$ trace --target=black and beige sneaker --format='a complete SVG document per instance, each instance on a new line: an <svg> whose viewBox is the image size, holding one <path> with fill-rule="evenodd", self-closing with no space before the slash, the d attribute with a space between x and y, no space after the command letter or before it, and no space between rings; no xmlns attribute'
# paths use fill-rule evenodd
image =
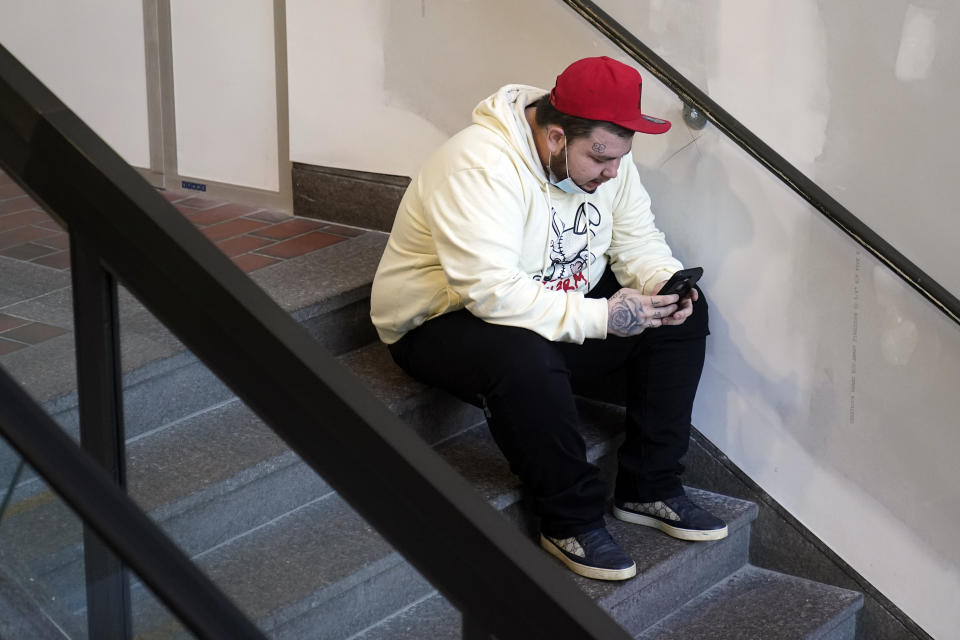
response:
<svg viewBox="0 0 960 640"><path fill-rule="evenodd" d="M613 508L613 515L620 520L657 528L675 538L691 541L701 541L722 539L728 535L728 528L725 522L695 504L684 495L646 503L617 501Z"/></svg>
<svg viewBox="0 0 960 640"><path fill-rule="evenodd" d="M540 544L545 550L559 559L573 572L588 578L603 580L625 580L636 575L636 564L617 544L604 527L596 529L569 538L554 538L540 534Z"/></svg>

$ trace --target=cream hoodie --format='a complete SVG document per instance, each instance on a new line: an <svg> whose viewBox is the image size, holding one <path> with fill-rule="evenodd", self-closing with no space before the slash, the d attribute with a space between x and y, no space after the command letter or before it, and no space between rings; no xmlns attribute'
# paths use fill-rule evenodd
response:
<svg viewBox="0 0 960 640"><path fill-rule="evenodd" d="M464 308L487 322L528 328L550 340L582 343L585 338L606 338L608 301L583 297L610 264L621 285L646 292L681 268L655 225L648 197L629 153L621 161L617 177L599 186L593 194L566 194L550 184L535 151L533 136L523 109L546 92L524 85L507 85L475 107L472 125L450 138L429 159L405 192L373 284L370 314L382 340L390 344L431 318Z"/></svg>

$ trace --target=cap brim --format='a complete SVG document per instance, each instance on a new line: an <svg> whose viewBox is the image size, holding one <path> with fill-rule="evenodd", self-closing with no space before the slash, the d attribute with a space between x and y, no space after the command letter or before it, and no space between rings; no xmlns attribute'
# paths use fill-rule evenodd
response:
<svg viewBox="0 0 960 640"><path fill-rule="evenodd" d="M671 127L671 123L665 120L644 114L641 117L634 120L625 121L613 121L617 124L640 133L651 134L661 134L667 132Z"/></svg>

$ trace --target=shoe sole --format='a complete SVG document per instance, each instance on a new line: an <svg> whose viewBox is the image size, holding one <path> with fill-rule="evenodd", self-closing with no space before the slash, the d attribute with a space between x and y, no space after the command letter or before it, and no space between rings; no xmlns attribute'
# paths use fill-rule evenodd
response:
<svg viewBox="0 0 960 640"><path fill-rule="evenodd" d="M636 575L636 564L624 569L604 569L578 563L568 557L554 544L540 534L540 544L543 549L558 559L573 572L584 577L600 580L615 581L619 581L628 579Z"/></svg>
<svg viewBox="0 0 960 640"><path fill-rule="evenodd" d="M724 525L723 529L709 530L686 529L673 526L656 518L620 509L614 505L612 514L618 519L623 521L659 529L668 535L675 538L688 541L705 541L722 539L728 536L728 527Z"/></svg>

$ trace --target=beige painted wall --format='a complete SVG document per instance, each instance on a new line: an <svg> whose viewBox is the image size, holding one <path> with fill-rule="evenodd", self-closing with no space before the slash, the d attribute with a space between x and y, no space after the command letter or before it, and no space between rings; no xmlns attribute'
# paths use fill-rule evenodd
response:
<svg viewBox="0 0 960 640"><path fill-rule="evenodd" d="M645 108L674 120L675 128L665 136L636 138L634 155L655 201L659 222L682 261L705 266L713 330L695 423L760 484L935 637L949 637L960 624L960 554L951 535L960 523L960 474L954 461L959 450L960 331L713 129L693 133L681 124L679 101L645 74ZM957 92L959 8L943 0L825 3L803 0L775 5L735 0L605 0L605 7L745 123L950 289L960 294L960 270L955 268L960 232L951 206L958 199L957 132L951 120ZM567 61L592 54L626 58L557 0L344 0L321 3L287 0L292 160L411 176L433 148L468 122L471 107L502 84L517 81L548 87ZM200 6L173 1L181 173L274 190L276 172L271 3L264 0ZM142 19L139 2L51 3L0 3L0 40L134 165L148 165ZM230 17L230 30L210 31L213 17Z"/></svg>
<svg viewBox="0 0 960 640"><path fill-rule="evenodd" d="M369 0L316 3L309 0L287 0L291 146L292 161L409 176L414 174L430 152L451 135L468 124L473 106L505 83L520 82L549 88L560 69L571 59L593 55L609 55L626 61L627 57L584 26L578 16L555 0L541 0L512 4L499 0L472 0L457 2L430 0ZM693 140L691 134L681 125L668 134L649 141L648 152L654 157L667 157ZM651 110L670 111L678 122L681 105L673 95L651 91L647 97Z"/></svg>
<svg viewBox="0 0 960 640"><path fill-rule="evenodd" d="M147 96L142 3L119 0L86 0L80 3L69 0L6 0L0 3L0 42L131 165L147 168L150 161L147 116Z"/></svg>
<svg viewBox="0 0 960 640"><path fill-rule="evenodd" d="M170 0L173 53L173 71L178 170L182 176L271 191L280 191L274 37L274 0L207 0L201 3ZM0 3L0 41L133 166L149 168L150 158L147 112L147 89L142 1L87 0L83 2L8 0Z"/></svg>
<svg viewBox="0 0 960 640"><path fill-rule="evenodd" d="M690 207L697 215L689 221L664 216L662 225L707 264L714 308L708 366L695 417L696 423L757 481L935 637L951 637L960 623L960 613L951 603L960 589L960 555L952 536L960 521L956 454L960 449L960 399L954 391L960 372L960 330L784 188L762 174L739 150L709 129L692 150L675 158L650 180L651 189L669 211ZM907 3L818 3L813 1L759 5L738 0L674 3L609 0L604 6L635 33L687 71L704 90L955 294L960 293L960 223L948 213L958 195L957 133L942 124L942 110L960 95L955 72L960 52L945 36L960 16L954 5L928 1L922 9Z"/></svg>
<svg viewBox="0 0 960 640"><path fill-rule="evenodd" d="M705 266L712 335L694 423L773 496L935 637L950 637L960 625L960 552L952 537L960 521L960 470L954 461L960 448L960 393L960 330L714 129L692 132L681 123L679 101L645 74L645 108L675 121L669 135L635 139L635 158L654 199L659 222L680 259ZM960 270L955 269L960 227L950 212L957 195L956 131L949 118L960 87L956 82L958 8L941 0L823 3L812 0L762 4L741 0L610 0L601 4L741 120L954 292L960 294ZM288 0L292 160L411 176L434 146L467 123L473 105L506 81L549 87L566 62L587 55L623 56L557 0L461 0L357 0L326 3L322 12L305 0Z"/></svg>

